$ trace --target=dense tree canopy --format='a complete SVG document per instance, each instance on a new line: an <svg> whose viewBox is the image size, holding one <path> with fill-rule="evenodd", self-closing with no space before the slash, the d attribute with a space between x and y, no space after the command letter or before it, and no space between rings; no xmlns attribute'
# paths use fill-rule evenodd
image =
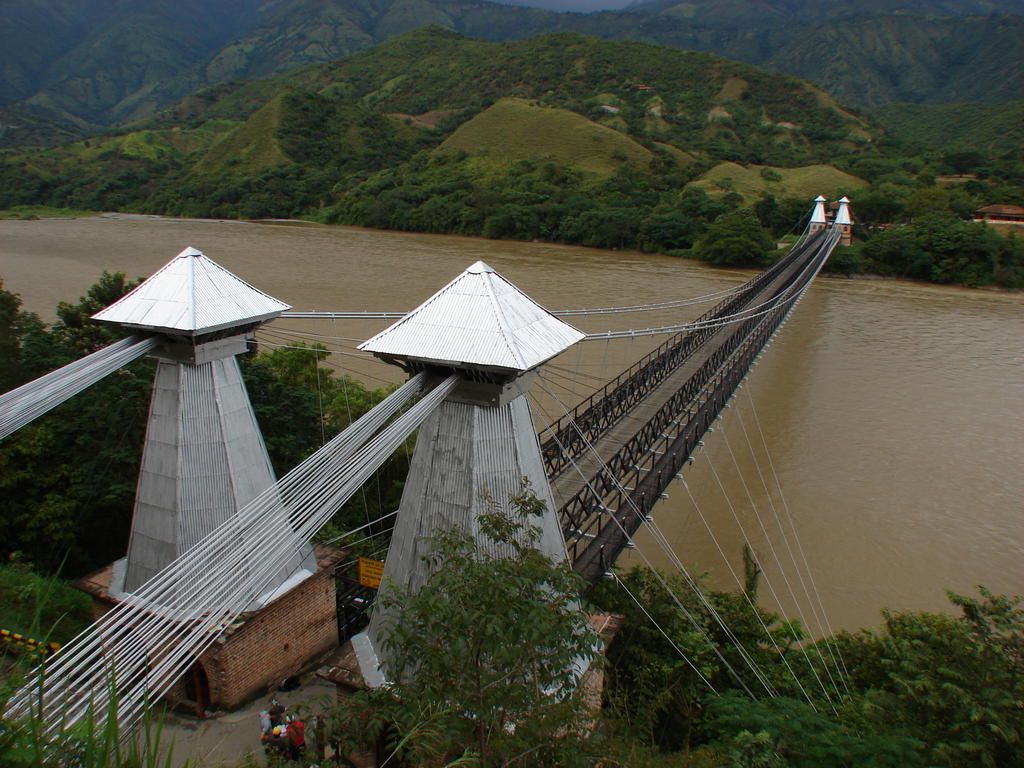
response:
<svg viewBox="0 0 1024 768"><path fill-rule="evenodd" d="M1024 286L1024 241L1013 235L1003 237L984 225L962 221L949 213L922 216L909 225L889 228L873 234L859 250L859 256L870 264L874 271L894 276L915 278L941 283L962 283L974 286L994 282L1008 286Z"/></svg>
<svg viewBox="0 0 1024 768"><path fill-rule="evenodd" d="M767 253L774 248L774 244L768 233L763 229L757 215L750 209L738 209L719 216L694 246L694 255L717 266L738 267L758 266L764 263Z"/></svg>
<svg viewBox="0 0 1024 768"><path fill-rule="evenodd" d="M702 608L691 587L680 578L664 577L676 597L672 597L649 572L633 571L621 577L675 644L674 648L625 592L607 583L594 596L599 605L623 612L627 622L609 652L609 714L622 724L613 733L694 756L694 761L665 762L669 765L787 766L987 766L1005 768L1024 765L1024 621L1021 599L994 595L982 588L978 599L949 593L960 615L885 612L881 628L823 639L808 647L806 639L795 641L772 614L761 615L779 643L780 653L765 642L765 634L740 596L705 591L735 632L736 637L779 690L779 697L768 697L747 677L753 696L728 673L705 639L677 612L677 598L697 617L726 659L732 640L714 632L715 624ZM833 652L842 662L832 668L838 682L832 690L822 662L832 663ZM692 660L718 692L713 694L675 648ZM802 655L805 647L824 685L819 686ZM799 679L808 697L795 684Z"/></svg>

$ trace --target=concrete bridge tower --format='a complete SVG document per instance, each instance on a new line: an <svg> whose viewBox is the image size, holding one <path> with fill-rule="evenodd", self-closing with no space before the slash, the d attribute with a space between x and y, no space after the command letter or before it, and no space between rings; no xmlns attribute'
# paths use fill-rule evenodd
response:
<svg viewBox="0 0 1024 768"><path fill-rule="evenodd" d="M825 206L826 198L820 195L814 199L815 205L810 219L809 228L809 233L812 234L824 230L827 226L827 222Z"/></svg>
<svg viewBox="0 0 1024 768"><path fill-rule="evenodd" d="M846 247L850 246L852 241L852 220L849 208L850 200L845 196L839 199L834 224L840 227L841 233L839 245Z"/></svg>
<svg viewBox="0 0 1024 768"><path fill-rule="evenodd" d="M540 522L541 536L535 545L547 556L561 562L568 559L526 394L536 368L582 339L584 334L550 314L486 264L478 261L410 314L359 347L412 372L427 370L448 376L453 370L462 374L462 382L420 428L385 567L382 589L394 586L415 593L431 575L424 558L430 536L453 526L475 539L484 551L493 551L495 545L478 531L480 513L507 508L510 497L522 491L524 479L547 508ZM382 654L382 640L388 632L389 615L377 608L366 631L352 639L362 678L374 688L388 680L387 660Z"/></svg>
<svg viewBox="0 0 1024 768"><path fill-rule="evenodd" d="M152 354L157 364L127 556L114 565L109 591L113 598L134 591L275 482L274 473L242 378L237 356L246 352L255 328L291 307L246 283L193 248L187 248L135 289L93 317L160 338L165 342ZM270 589L279 586L309 555L278 574ZM292 534L282 509L281 535Z"/></svg>

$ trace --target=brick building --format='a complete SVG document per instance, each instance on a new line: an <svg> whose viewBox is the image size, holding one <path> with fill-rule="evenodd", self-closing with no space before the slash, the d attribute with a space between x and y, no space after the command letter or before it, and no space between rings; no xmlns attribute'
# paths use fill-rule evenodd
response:
<svg viewBox="0 0 1024 768"><path fill-rule="evenodd" d="M243 613L233 625L205 651L185 675L175 683L168 695L170 701L195 709L200 716L209 708L232 709L276 687L285 679L319 664L323 657L337 650L338 640L335 577L333 572L346 553L342 550L318 545L314 547L317 570L257 610ZM92 597L97 618L119 602L109 591L113 568L113 563L74 584Z"/></svg>

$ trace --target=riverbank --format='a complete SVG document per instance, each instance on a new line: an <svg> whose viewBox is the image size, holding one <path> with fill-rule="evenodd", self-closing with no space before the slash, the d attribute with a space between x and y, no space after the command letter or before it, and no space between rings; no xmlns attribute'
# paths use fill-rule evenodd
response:
<svg viewBox="0 0 1024 768"><path fill-rule="evenodd" d="M22 220L26 221L43 219L62 218L81 218L99 215L98 212L67 208L57 208L46 206L16 206L12 208L0 210L0 220Z"/></svg>
<svg viewBox="0 0 1024 768"><path fill-rule="evenodd" d="M516 240L495 239L476 235L455 235L444 233L424 233L325 223L314 218L279 218L257 219L193 218L123 212L107 212L37 206L19 206L0 211L0 220L29 221L48 219L72 219L96 217L110 220L151 221L211 222L296 227L344 227L374 232L431 237L457 237L490 242L524 242ZM855 279L903 281L925 285L951 285L973 289L1018 292L1024 290L1024 286L983 284L945 280L934 280L911 274L896 274L864 271L861 253L864 244L858 241L850 249L839 249L822 272L822 276ZM615 253L635 250L568 244L534 239L532 243L576 248ZM699 263L704 263L687 250L652 254ZM714 267L746 274L754 268ZM779 243L790 240L795 241L794 236Z"/></svg>

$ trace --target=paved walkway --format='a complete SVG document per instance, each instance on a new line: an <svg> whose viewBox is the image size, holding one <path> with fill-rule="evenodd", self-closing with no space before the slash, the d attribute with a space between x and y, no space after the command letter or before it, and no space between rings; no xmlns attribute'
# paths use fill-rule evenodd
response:
<svg viewBox="0 0 1024 768"><path fill-rule="evenodd" d="M263 750L259 740L259 711L268 708L271 696L266 695L237 710L215 713L202 720L177 712L168 712L164 724L163 743L173 744L173 765L180 768L190 759L192 768L215 768L219 766L239 767L250 753L259 765L265 764ZM335 686L319 679L310 673L301 677L302 685L293 691L276 693L276 698L287 706L287 713L299 712L304 718L321 711L335 702ZM306 760L310 765L316 760Z"/></svg>

